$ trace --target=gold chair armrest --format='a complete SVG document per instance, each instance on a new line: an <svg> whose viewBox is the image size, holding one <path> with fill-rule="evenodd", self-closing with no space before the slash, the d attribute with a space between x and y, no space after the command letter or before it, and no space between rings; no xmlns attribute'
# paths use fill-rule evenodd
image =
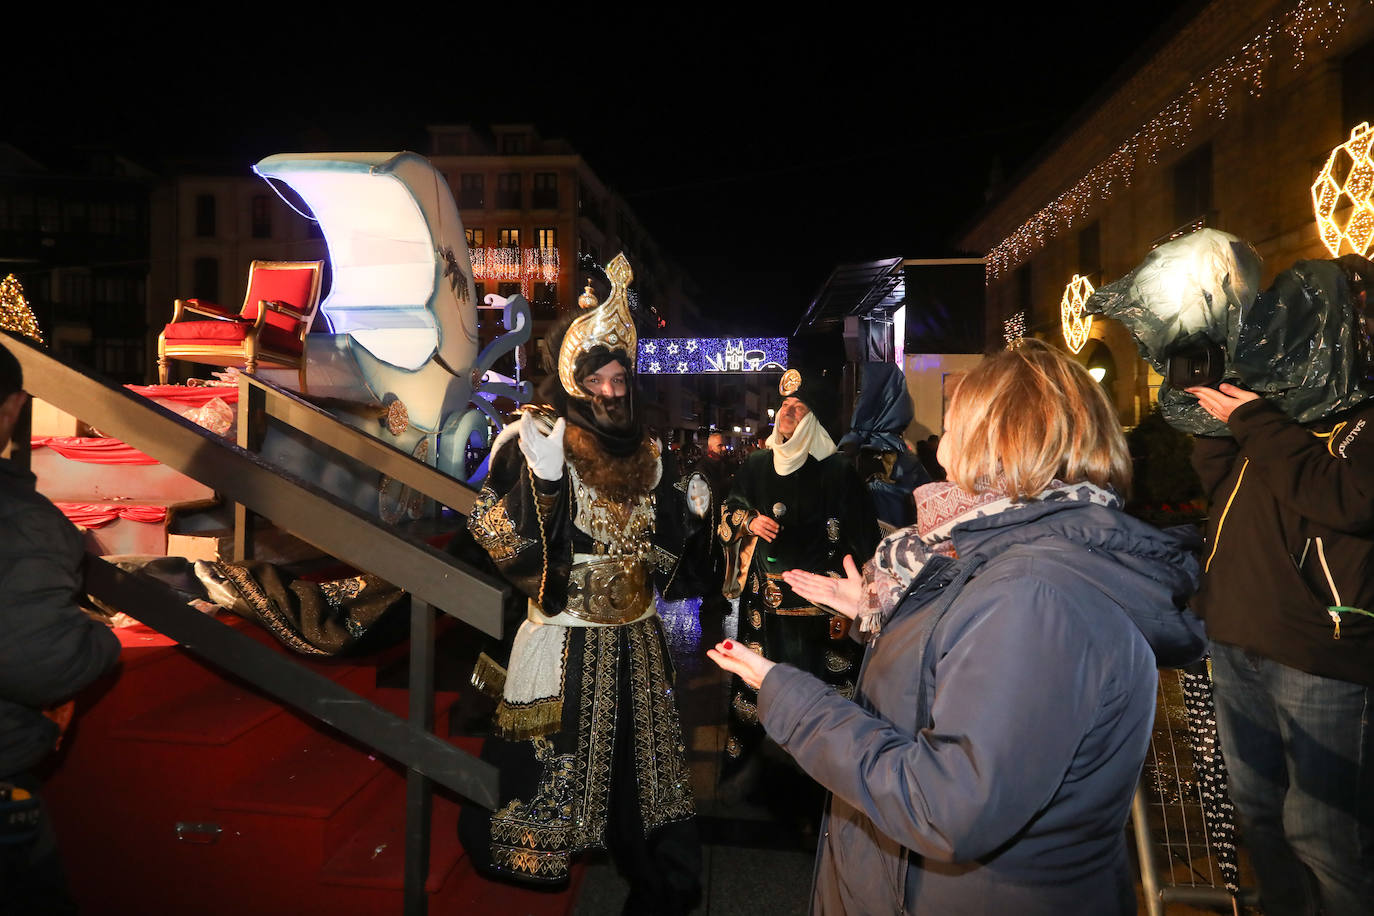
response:
<svg viewBox="0 0 1374 916"><path fill-rule="evenodd" d="M239 316L213 303L202 303L191 300L179 300L175 300L173 322L179 320L184 312L189 312L214 318L235 318Z"/></svg>

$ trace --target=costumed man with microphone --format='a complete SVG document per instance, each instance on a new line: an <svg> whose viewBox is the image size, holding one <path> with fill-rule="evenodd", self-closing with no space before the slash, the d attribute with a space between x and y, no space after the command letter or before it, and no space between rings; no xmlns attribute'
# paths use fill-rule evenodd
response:
<svg viewBox="0 0 1374 916"><path fill-rule="evenodd" d="M774 662L786 662L815 675L850 697L857 672L860 646L847 636L849 621L820 608L795 594L781 576L789 568L840 576L849 563L861 565L871 557L881 536L870 494L849 460L839 453L822 420L832 416L836 381L815 370L790 368L782 376L779 387L782 398L766 448L753 453L737 473L730 494L723 503L717 532L726 549L725 597L740 597L738 639ZM757 716L755 690L736 677L732 679L727 738L721 776L721 795L729 801L741 801L757 783L765 764L759 749L766 740ZM782 771L771 774L767 784L779 795L791 795L790 773L800 774L779 754Z"/></svg>

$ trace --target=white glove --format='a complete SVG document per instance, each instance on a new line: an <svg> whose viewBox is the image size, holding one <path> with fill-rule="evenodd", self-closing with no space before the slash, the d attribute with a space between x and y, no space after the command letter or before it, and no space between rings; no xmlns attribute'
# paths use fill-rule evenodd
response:
<svg viewBox="0 0 1374 916"><path fill-rule="evenodd" d="M693 514L699 518L706 516L710 506L710 488L703 475L695 473L689 479L686 490L688 505Z"/></svg>
<svg viewBox="0 0 1374 916"><path fill-rule="evenodd" d="M560 481L564 471L564 437L567 421L560 417L546 436L540 433L531 418L522 418L519 436L519 445L532 473L541 479L548 481Z"/></svg>

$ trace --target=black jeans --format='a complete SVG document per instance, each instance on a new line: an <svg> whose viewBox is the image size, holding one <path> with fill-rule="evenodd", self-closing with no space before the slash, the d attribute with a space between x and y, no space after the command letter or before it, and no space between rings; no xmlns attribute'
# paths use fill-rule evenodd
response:
<svg viewBox="0 0 1374 916"><path fill-rule="evenodd" d="M38 794L38 780L25 773L0 779L30 793L39 803L39 817L36 830L24 832L22 836L7 836L0 832L0 916L65 916L78 912L69 894L54 831Z"/></svg>

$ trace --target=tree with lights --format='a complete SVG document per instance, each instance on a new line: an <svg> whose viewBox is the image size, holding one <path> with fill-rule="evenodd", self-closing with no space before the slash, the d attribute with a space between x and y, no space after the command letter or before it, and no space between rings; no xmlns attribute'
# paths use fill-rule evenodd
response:
<svg viewBox="0 0 1374 916"><path fill-rule="evenodd" d="M0 284L0 328L30 337L40 343L44 342L36 319L24 295L22 286L14 275L10 273Z"/></svg>

